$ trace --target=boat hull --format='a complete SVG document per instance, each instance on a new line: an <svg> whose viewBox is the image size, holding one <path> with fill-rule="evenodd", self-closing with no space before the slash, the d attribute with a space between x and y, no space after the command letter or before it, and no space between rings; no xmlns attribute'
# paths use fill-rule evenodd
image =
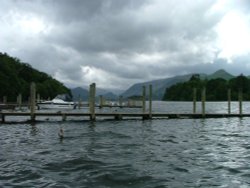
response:
<svg viewBox="0 0 250 188"><path fill-rule="evenodd" d="M58 99L54 99L51 101L46 101L38 103L37 104L38 108L41 109L74 109L76 108L76 104L73 102L66 102L62 100Z"/></svg>

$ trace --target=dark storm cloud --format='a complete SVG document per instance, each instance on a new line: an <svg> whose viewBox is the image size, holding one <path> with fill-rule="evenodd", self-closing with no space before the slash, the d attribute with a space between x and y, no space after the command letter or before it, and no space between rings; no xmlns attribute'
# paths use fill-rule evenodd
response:
<svg viewBox="0 0 250 188"><path fill-rule="evenodd" d="M194 0L125 0L40 0L3 0L0 9L0 21L5 30L0 31L0 51L4 51L19 58L40 70L48 73L71 87L82 86L95 82L102 87L125 88L134 83L149 80L204 70L208 72L221 67L234 67L235 63L229 64L225 61L218 61L217 56L221 52L216 43L217 35L215 28L225 14L233 8L248 15L249 1L243 0L239 3L233 0L228 1L227 6L218 6L219 1L211 0L202 1ZM240 61L239 66L248 70L247 61L237 58L232 61Z"/></svg>

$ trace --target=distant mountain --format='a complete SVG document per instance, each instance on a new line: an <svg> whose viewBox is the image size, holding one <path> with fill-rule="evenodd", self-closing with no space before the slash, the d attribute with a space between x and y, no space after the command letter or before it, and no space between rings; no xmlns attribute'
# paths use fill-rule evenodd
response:
<svg viewBox="0 0 250 188"><path fill-rule="evenodd" d="M221 69L217 71L212 74L207 76L207 79L210 80L211 79L222 78L226 80L229 80L235 77L236 76L234 76L222 69Z"/></svg>
<svg viewBox="0 0 250 188"><path fill-rule="evenodd" d="M147 92L148 94L148 87L151 83L153 87L153 99L156 100L161 100L165 92L166 88L168 88L177 83L184 82L188 81L191 77L193 75L197 73L192 74L182 75L161 79L149 81L148 82L138 83L133 85L125 91L126 92L120 93L123 91L117 90L108 90L100 88L96 88L96 96L103 95L104 98L111 100L117 100L118 96L121 95L125 98L127 98L133 96L138 96L142 95L142 86L146 85ZM209 75L205 74L197 74L199 75L201 79L209 79L207 80L218 78L222 78L226 80L236 77L232 75L221 69ZM77 88L71 89L72 97L73 95L73 100L75 101L79 100L79 96L83 101L87 101L88 99L88 89L87 89L79 87Z"/></svg>
<svg viewBox="0 0 250 188"><path fill-rule="evenodd" d="M111 92L110 92L103 94L103 97L108 100L117 100L118 98L118 96Z"/></svg>
<svg viewBox="0 0 250 188"><path fill-rule="evenodd" d="M165 90L165 88L169 87L179 82L183 82L189 80L192 75L193 74L188 74L190 75L178 76L177 76L170 78L155 80L147 82L134 84L133 86L132 86L121 95L126 98L132 96L137 96L142 94L142 86L144 86L144 84L147 88L145 89L148 90L148 87L151 83L153 87L153 99L161 99L164 94ZM146 91L147 93L149 92L147 91Z"/></svg>
<svg viewBox="0 0 250 188"><path fill-rule="evenodd" d="M148 88L148 87L151 83L153 87L153 100L161 100L165 92L166 88L167 88L175 84L180 82L184 82L189 80L193 74L186 74L188 75L184 75L176 76L168 78L156 80L140 83L135 84L133 85L123 93L122 92L122 96L126 98L132 96L138 96L142 95L142 86L144 86L144 85ZM234 76L228 73L224 70L219 70L214 73L210 75L204 74L197 74L199 75L201 79L209 79L222 78L228 80L234 77Z"/></svg>
<svg viewBox="0 0 250 188"><path fill-rule="evenodd" d="M89 96L89 94L88 90L84 89L80 87L75 88L71 89L71 92L73 101L78 101L79 99L79 98L83 101L87 101Z"/></svg>
<svg viewBox="0 0 250 188"><path fill-rule="evenodd" d="M88 100L89 94L88 90L80 87L75 88L71 89L71 90L73 101L78 101L79 99L79 97L82 101L86 101ZM104 89L96 88L96 97L100 96L101 95L106 99L111 100L115 100L119 97L112 92L110 92Z"/></svg>

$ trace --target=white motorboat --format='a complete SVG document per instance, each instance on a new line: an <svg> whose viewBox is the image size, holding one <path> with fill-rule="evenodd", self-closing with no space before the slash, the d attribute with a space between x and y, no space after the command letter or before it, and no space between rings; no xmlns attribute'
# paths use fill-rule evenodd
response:
<svg viewBox="0 0 250 188"><path fill-rule="evenodd" d="M76 104L73 102L68 102L58 98L56 98L50 101L48 101L38 102L37 105L39 109L74 109L76 108Z"/></svg>

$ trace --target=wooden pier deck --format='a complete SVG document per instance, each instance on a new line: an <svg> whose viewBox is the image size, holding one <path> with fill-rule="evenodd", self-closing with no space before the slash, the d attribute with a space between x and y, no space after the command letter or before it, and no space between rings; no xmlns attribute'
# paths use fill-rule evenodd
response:
<svg viewBox="0 0 250 188"><path fill-rule="evenodd" d="M95 119L91 118L91 113L87 113L58 112L53 113L49 112L35 112L33 116L35 118L30 118L32 113L28 112L0 112L1 123L5 123L6 121L6 117L28 117L29 121L36 121L37 116L38 117L61 117L62 121L64 121L69 117L89 117L89 120L108 119L120 120L125 119L135 119L139 118L144 120L151 119L157 119L161 118L168 119L189 119L210 118L222 118L243 117L250 117L250 114L237 114L215 113L205 114L181 113L178 114L174 113L151 113L153 114L145 113L128 113L124 112L114 113L95 113Z"/></svg>

